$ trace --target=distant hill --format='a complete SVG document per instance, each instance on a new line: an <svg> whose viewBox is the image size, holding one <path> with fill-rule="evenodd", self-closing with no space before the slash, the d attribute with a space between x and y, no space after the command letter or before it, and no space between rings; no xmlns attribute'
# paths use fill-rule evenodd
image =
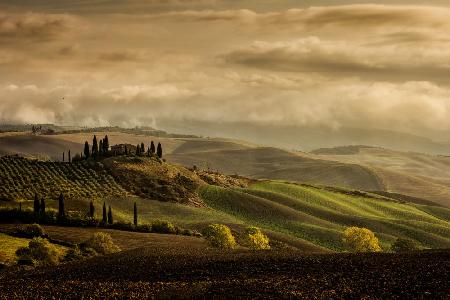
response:
<svg viewBox="0 0 450 300"><path fill-rule="evenodd" d="M315 151L311 154L307 156L313 159L325 159L343 163L357 164L368 168L378 176L388 192L401 194L423 199L430 200L450 208L450 157L446 156L432 155L413 152L403 152L380 148L359 147L358 153L349 153L344 156L340 148L336 148L325 150Z"/></svg>
<svg viewBox="0 0 450 300"><path fill-rule="evenodd" d="M333 128L324 126L285 126L270 124L265 124L241 122L213 122L185 121L181 124L161 121L160 125L170 131L191 134L195 134L212 137L220 137L243 140L262 145L293 150L306 151L310 151L321 148L328 148L351 145L364 145L376 147L381 147L403 151L412 151L436 154L450 154L450 143L446 142L438 142L428 137L390 130L380 129L370 129L346 127ZM445 134L441 134L437 137L442 138Z"/></svg>
<svg viewBox="0 0 450 300"><path fill-rule="evenodd" d="M384 190L383 185L376 175L368 169L355 164L348 164L318 159L313 159L294 153L279 149L267 147L247 147L231 142L227 142L189 141L182 145L166 156L169 161L187 166L195 165L201 168L215 170L228 174L237 174L257 179L273 179L293 181L315 184L345 187L364 190Z"/></svg>

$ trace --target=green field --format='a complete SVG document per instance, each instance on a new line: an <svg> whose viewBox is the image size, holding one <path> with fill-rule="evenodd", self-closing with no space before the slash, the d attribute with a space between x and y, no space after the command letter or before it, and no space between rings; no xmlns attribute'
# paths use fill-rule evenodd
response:
<svg viewBox="0 0 450 300"><path fill-rule="evenodd" d="M209 186L202 189L201 194L205 202L214 209L225 212L244 222L254 224L264 228L289 234L297 237L334 250L342 250L341 239L342 231L349 226L357 226L366 227L374 231L379 238L384 249L388 250L391 243L398 237L407 237L415 240L426 248L450 248L450 221L448 209L399 202L389 199L354 196L309 186L277 182L261 182L255 184L248 189L227 189Z"/></svg>

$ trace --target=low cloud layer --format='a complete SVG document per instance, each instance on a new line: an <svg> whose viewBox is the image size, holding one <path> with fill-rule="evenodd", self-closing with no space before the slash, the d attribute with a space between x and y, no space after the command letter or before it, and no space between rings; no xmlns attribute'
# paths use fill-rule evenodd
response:
<svg viewBox="0 0 450 300"><path fill-rule="evenodd" d="M124 126L147 125L157 126L162 119L181 123L185 120L200 121L247 122L289 125L394 129L415 134L431 135L441 131L450 131L450 82L448 75L450 68L450 9L444 7L401 5L348 5L313 7L296 7L291 3L284 8L278 3L272 11L266 1L264 7L256 1L246 1L241 7L237 1L152 1L154 5L165 9L146 10L138 14L125 11L109 13L107 8L101 14L83 13L82 9L93 5L100 7L100 2L67 1L70 13L52 12L48 6L45 13L32 11L43 10L43 6L24 1L5 3L14 9L4 11L0 15L0 122L44 122L75 125L120 125ZM117 4L107 1L102 4L110 8ZM130 1L130 5L142 5L140 1ZM74 13L73 7L81 8L79 13Z"/></svg>

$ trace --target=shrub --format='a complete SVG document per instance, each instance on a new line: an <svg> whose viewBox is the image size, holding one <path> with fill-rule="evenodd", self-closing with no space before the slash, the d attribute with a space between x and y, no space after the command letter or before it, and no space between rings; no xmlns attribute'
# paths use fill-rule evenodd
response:
<svg viewBox="0 0 450 300"><path fill-rule="evenodd" d="M224 249L232 249L236 246L236 242L231 232L230 228L224 225L218 224L212 224L207 227L203 230L203 234L208 241L209 241L212 246Z"/></svg>
<svg viewBox="0 0 450 300"><path fill-rule="evenodd" d="M29 237L27 238L41 237L45 235L44 229L38 224L30 224L19 227L17 230L17 232L20 236Z"/></svg>
<svg viewBox="0 0 450 300"><path fill-rule="evenodd" d="M64 257L64 261L75 261L84 258L83 252L81 250L78 245L75 245L75 247L70 249L69 250Z"/></svg>
<svg viewBox="0 0 450 300"><path fill-rule="evenodd" d="M106 233L100 232L98 232L93 234L91 238L84 243L85 248L91 248L100 254L107 254L116 252L120 251L120 248L116 245L114 243L110 235Z"/></svg>
<svg viewBox="0 0 450 300"><path fill-rule="evenodd" d="M410 239L404 238L399 238L392 244L391 249L392 251L398 253L404 252L408 252L418 250L418 246L416 242Z"/></svg>
<svg viewBox="0 0 450 300"><path fill-rule="evenodd" d="M149 224L141 224L137 226L136 229L137 232L143 232L150 233L152 230L152 226Z"/></svg>
<svg viewBox="0 0 450 300"><path fill-rule="evenodd" d="M159 233L171 234L175 234L176 233L176 229L174 225L170 222L166 221L156 221L152 223L152 232Z"/></svg>
<svg viewBox="0 0 450 300"><path fill-rule="evenodd" d="M375 236L373 232L366 228L352 227L348 227L344 232L343 237L343 241L344 247L348 250L352 252L377 252L381 251L381 247L379 245L378 240Z"/></svg>
<svg viewBox="0 0 450 300"><path fill-rule="evenodd" d="M257 250L265 250L270 249L269 240L269 239L259 228L255 227L247 227L245 231L245 235L246 245L247 246L252 249Z"/></svg>
<svg viewBox="0 0 450 300"><path fill-rule="evenodd" d="M28 247L24 247L20 248L16 251L16 255L19 257L19 261L26 262L32 260L34 264L39 265L55 265L59 263L61 256L61 254L59 250L47 240L39 237L32 239L29 243Z"/></svg>

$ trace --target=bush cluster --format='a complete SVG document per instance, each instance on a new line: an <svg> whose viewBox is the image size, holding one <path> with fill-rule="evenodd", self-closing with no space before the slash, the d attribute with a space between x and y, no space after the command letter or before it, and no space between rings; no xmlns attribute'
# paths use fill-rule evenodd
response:
<svg viewBox="0 0 450 300"><path fill-rule="evenodd" d="M418 250L419 248L418 244L414 241L410 239L404 238L398 238L391 246L391 250L394 252L398 253L414 251Z"/></svg>
<svg viewBox="0 0 450 300"><path fill-rule="evenodd" d="M251 226L253 227L247 227L245 231L245 234L246 246L254 250L266 250L270 249L269 240L269 239L259 228L255 227Z"/></svg>
<svg viewBox="0 0 450 300"><path fill-rule="evenodd" d="M45 234L45 232L43 228L38 224L30 224L26 225L23 225L17 228L17 234L20 236L27 237L25 238L43 237Z"/></svg>
<svg viewBox="0 0 450 300"><path fill-rule="evenodd" d="M19 262L31 262L35 265L55 265L59 263L62 257L62 255L60 251L46 239L39 237L37 237L32 239L29 243L28 247L24 247L20 248L16 251L16 254L19 258Z"/></svg>
<svg viewBox="0 0 450 300"><path fill-rule="evenodd" d="M218 224L212 224L205 228L202 233L212 246L223 249L231 249L235 248L236 244L235 238L232 234L230 228L224 225Z"/></svg>
<svg viewBox="0 0 450 300"><path fill-rule="evenodd" d="M96 253L101 254L108 254L118 252L120 251L120 248L116 245L114 243L112 238L109 234L102 232L97 232L92 235L92 237L82 244L84 248L88 248L93 249Z"/></svg>

